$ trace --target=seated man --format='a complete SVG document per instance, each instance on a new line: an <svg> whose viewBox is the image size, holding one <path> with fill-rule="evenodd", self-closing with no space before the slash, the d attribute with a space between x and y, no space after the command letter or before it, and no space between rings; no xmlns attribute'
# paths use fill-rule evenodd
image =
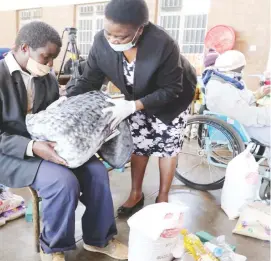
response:
<svg viewBox="0 0 271 261"><path fill-rule="evenodd" d="M32 141L26 129L25 120L26 113L36 113L42 110L59 98L59 89L57 81L49 72L54 60L58 55L62 45L60 37L56 30L42 22L33 22L24 26L17 35L15 48L0 63L0 183L15 188L30 186L36 190L42 198L43 222L44 227L40 237L42 260L65 261L64 252L75 248L75 212L79 198L86 207L82 220L84 246L86 250L103 253L117 259L127 259L127 247L113 239L117 232L107 170L99 160L95 157L78 169L68 169L64 160L58 156L54 150L55 143L50 142Z"/></svg>
<svg viewBox="0 0 271 261"><path fill-rule="evenodd" d="M206 75L203 81L206 86L206 104L208 109L214 112L226 115L227 116L238 121L243 124L251 138L255 139L270 148L270 127L271 123L270 114L270 107L256 107L256 100L270 92L270 87L265 86L254 93L247 89L242 79L242 72L246 64L245 56L239 51L232 50L226 52L218 57L215 64L215 69Z"/></svg>

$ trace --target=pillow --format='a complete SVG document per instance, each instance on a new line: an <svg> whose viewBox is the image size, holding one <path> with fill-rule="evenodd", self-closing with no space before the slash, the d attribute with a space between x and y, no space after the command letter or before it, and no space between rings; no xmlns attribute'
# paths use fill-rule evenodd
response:
<svg viewBox="0 0 271 261"><path fill-rule="evenodd" d="M110 114L103 115L102 109L114 105L108 101L109 97L100 91L94 91L65 99L61 98L47 107L47 109L36 114L30 114L26 116L26 123L27 129L33 140L57 142L55 149L59 156L63 158L68 163L68 167L72 168L76 168L82 165L90 159L101 147L112 134L109 124ZM123 148L117 150L117 154L126 156L118 158L126 161L126 162L117 162L116 165L124 165L131 156L132 150L132 140L129 127L125 122L118 128L121 133L113 139L119 142L107 142L112 148L112 145ZM124 132L126 139L120 139ZM120 142L124 142L125 146L120 146ZM109 163L114 166L114 161ZM104 149L102 150L108 153L108 150ZM114 157L119 156L114 153Z"/></svg>

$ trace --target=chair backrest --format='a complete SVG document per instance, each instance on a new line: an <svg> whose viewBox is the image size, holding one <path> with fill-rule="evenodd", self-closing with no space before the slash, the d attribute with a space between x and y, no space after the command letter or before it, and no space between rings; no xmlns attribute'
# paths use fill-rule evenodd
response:
<svg viewBox="0 0 271 261"><path fill-rule="evenodd" d="M249 143L251 140L243 125L237 121L233 119L232 119L227 116L217 113L205 110L203 114L205 115L209 115L214 116L222 120L230 125L237 131L244 143Z"/></svg>

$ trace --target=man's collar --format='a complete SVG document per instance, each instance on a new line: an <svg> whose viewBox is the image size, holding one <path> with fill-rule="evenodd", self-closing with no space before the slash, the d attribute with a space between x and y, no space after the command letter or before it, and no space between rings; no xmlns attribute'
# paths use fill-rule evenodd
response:
<svg viewBox="0 0 271 261"><path fill-rule="evenodd" d="M11 75L12 75L13 72L18 71L23 72L22 68L20 66L14 57L12 53L13 52L9 52L5 57L5 59L4 57L7 66Z"/></svg>

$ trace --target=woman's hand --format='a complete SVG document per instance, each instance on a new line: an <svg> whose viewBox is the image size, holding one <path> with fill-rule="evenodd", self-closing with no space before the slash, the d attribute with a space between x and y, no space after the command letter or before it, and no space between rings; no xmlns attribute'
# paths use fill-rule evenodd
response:
<svg viewBox="0 0 271 261"><path fill-rule="evenodd" d="M47 161L50 161L57 164L67 166L67 162L63 159L55 152L54 148L56 145L56 143L52 142L39 141L35 141L32 148L34 155L35 155Z"/></svg>
<svg viewBox="0 0 271 261"><path fill-rule="evenodd" d="M116 100L108 99L109 102L114 104L115 105L104 109L103 110L103 114L110 113L112 113L112 115L110 119L110 126L111 130L116 128L121 122L136 111L136 103L133 101L120 100Z"/></svg>
<svg viewBox="0 0 271 261"><path fill-rule="evenodd" d="M59 91L59 93L60 97L65 96L67 95L66 86L60 86Z"/></svg>

